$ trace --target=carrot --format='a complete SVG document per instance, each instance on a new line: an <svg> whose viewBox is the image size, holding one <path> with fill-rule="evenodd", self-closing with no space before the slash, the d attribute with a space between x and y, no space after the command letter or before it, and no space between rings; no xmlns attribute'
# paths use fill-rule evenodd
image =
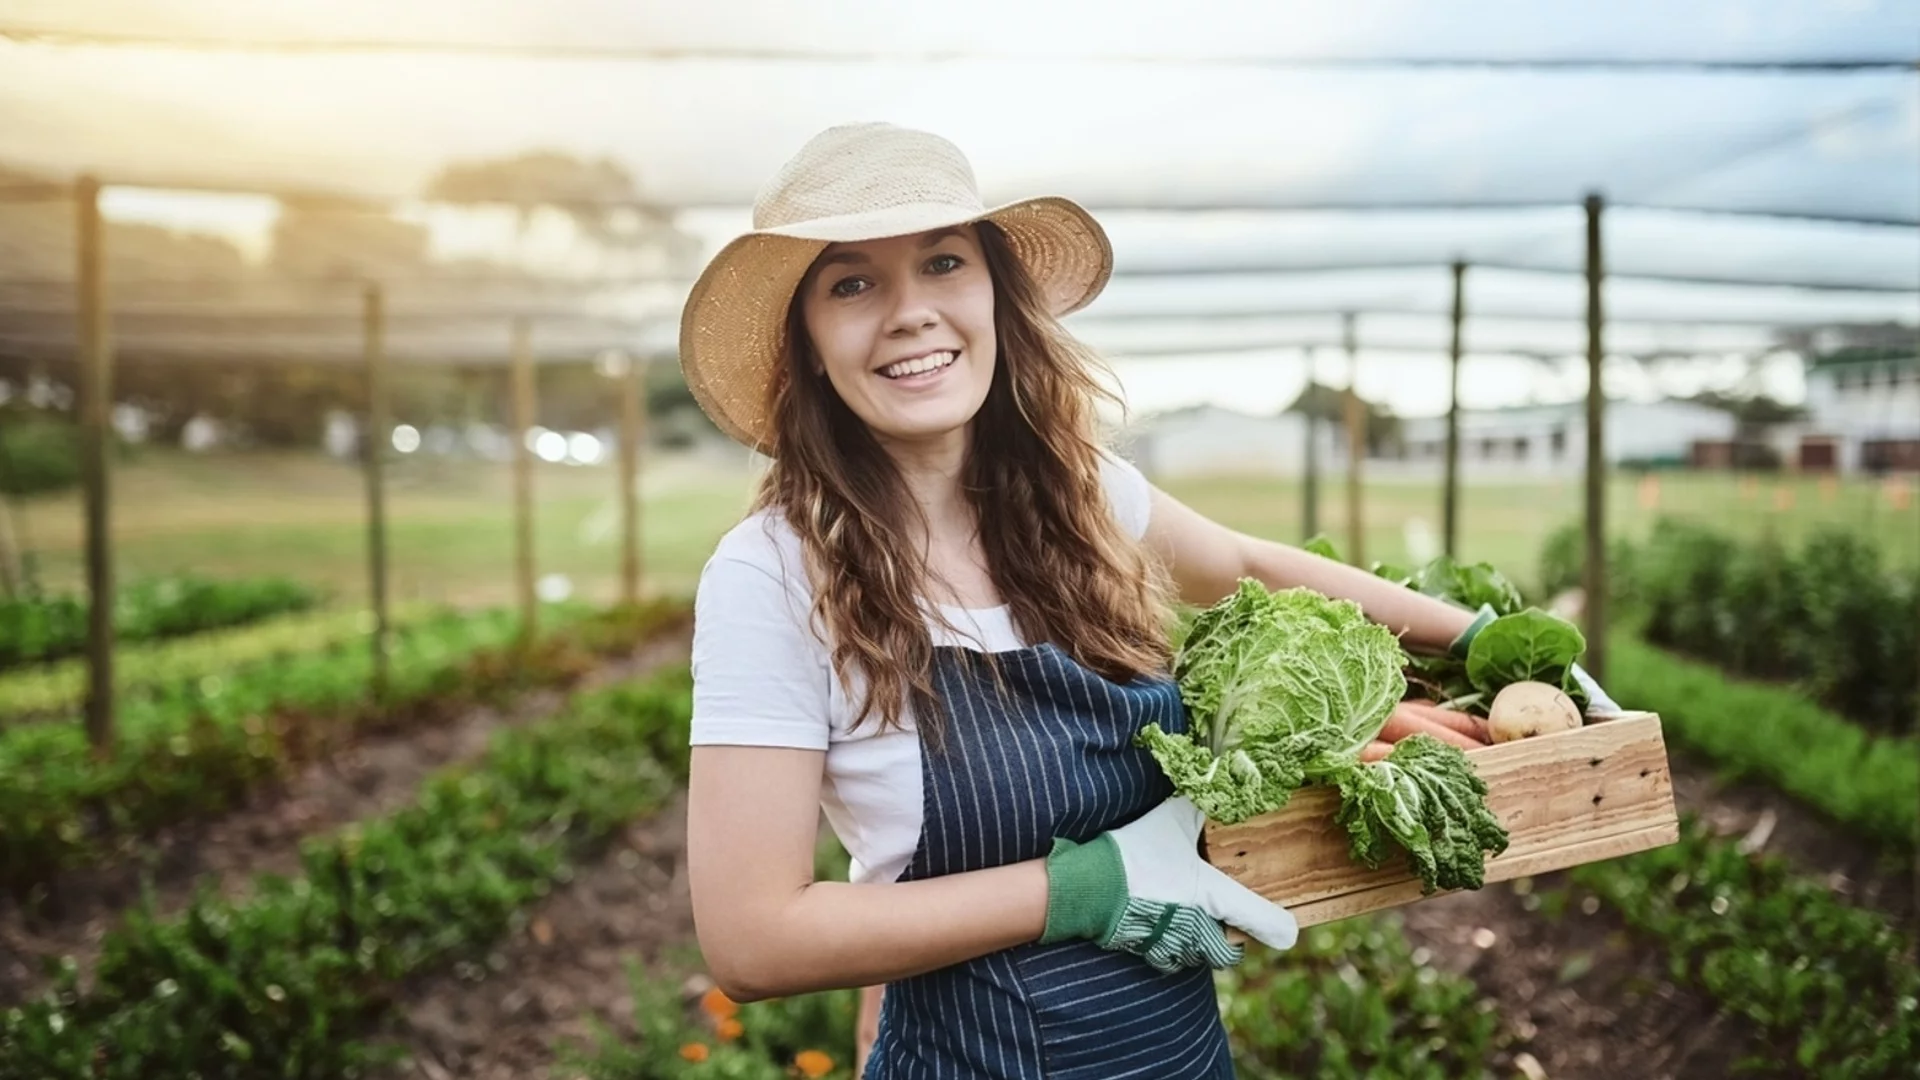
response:
<svg viewBox="0 0 1920 1080"><path fill-rule="evenodd" d="M1391 743L1414 734L1424 734L1464 750L1477 749L1487 745L1476 738L1463 734L1451 727L1427 718L1420 713L1398 706L1380 733L1380 738Z"/></svg>
<svg viewBox="0 0 1920 1080"><path fill-rule="evenodd" d="M1369 742L1363 749L1359 759L1363 762L1370 762L1382 760L1392 753L1392 744L1379 739L1375 739Z"/></svg>
<svg viewBox="0 0 1920 1080"><path fill-rule="evenodd" d="M1410 711L1424 719L1444 725L1483 744L1489 744L1491 740L1484 720L1458 711L1441 708L1437 705L1421 701L1404 701L1399 707Z"/></svg>

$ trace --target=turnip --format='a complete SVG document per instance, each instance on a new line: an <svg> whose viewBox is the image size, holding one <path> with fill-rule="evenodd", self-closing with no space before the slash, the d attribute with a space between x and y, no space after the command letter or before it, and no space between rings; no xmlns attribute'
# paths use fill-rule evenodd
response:
<svg viewBox="0 0 1920 1080"><path fill-rule="evenodd" d="M1579 728L1584 723L1581 713L1570 697L1557 687L1537 681L1521 681L1510 684L1499 691L1491 705L1489 713L1489 730L1494 743L1500 743Z"/></svg>

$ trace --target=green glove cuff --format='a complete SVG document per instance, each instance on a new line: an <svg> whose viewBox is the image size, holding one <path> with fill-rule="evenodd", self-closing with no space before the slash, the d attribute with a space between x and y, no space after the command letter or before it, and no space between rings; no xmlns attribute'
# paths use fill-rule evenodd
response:
<svg viewBox="0 0 1920 1080"><path fill-rule="evenodd" d="M1472 642L1479 632L1498 617L1494 608L1489 604L1482 604L1474 620L1449 646L1448 651L1449 655L1457 659L1466 659Z"/></svg>
<svg viewBox="0 0 1920 1080"><path fill-rule="evenodd" d="M1077 939L1107 941L1113 934L1128 904L1126 871L1117 845L1110 835L1104 833L1083 845L1057 837L1046 860L1049 888L1046 924L1040 943L1048 944Z"/></svg>

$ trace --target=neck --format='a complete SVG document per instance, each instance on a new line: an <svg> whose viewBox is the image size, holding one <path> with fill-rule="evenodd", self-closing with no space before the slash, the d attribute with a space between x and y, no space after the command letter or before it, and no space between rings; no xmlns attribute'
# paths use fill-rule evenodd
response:
<svg viewBox="0 0 1920 1080"><path fill-rule="evenodd" d="M969 535L973 527L973 510L961 487L961 473L966 461L968 431L963 429L932 440L910 443L888 443L886 449L899 471L904 484L925 519L931 543L935 537L963 537Z"/></svg>

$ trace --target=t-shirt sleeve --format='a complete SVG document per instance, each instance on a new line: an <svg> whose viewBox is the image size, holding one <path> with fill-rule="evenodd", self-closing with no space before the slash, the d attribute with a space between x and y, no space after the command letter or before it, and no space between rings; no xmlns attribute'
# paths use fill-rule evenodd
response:
<svg viewBox="0 0 1920 1080"><path fill-rule="evenodd" d="M826 650L808 627L807 598L781 577L742 559L715 555L704 568L696 593L694 636L691 661L694 684L690 742L694 745L742 745L827 750L830 730L830 664Z"/></svg>
<svg viewBox="0 0 1920 1080"><path fill-rule="evenodd" d="M1104 452L1102 456L1102 478L1112 511L1122 526L1136 540L1144 537L1150 521L1151 511L1151 484L1142 472L1132 463L1111 452Z"/></svg>

